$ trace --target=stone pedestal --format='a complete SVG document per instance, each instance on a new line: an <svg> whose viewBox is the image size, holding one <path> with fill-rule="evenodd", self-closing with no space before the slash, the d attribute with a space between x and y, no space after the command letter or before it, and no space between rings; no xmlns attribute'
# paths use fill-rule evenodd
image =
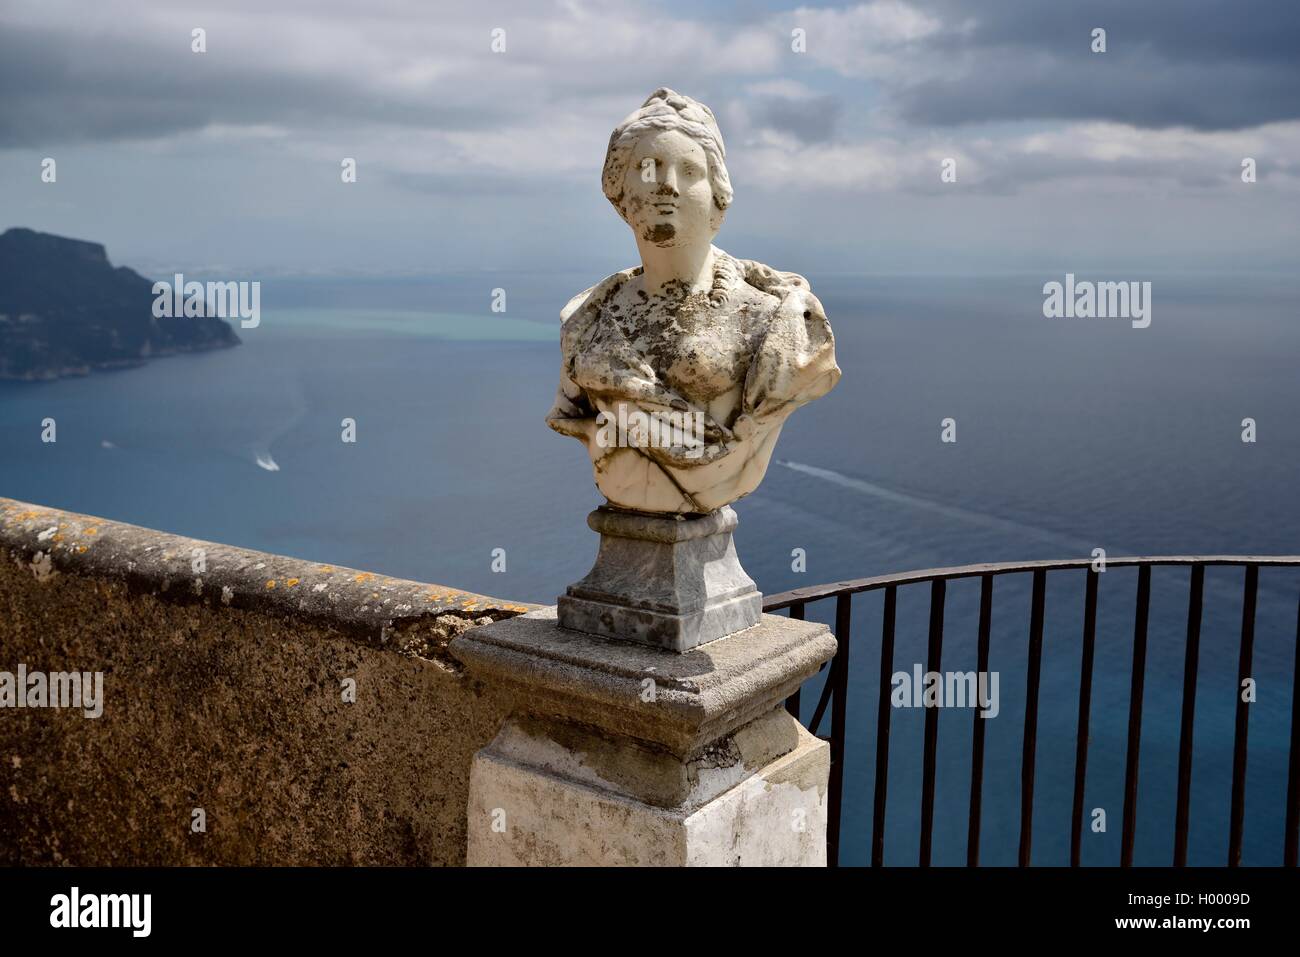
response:
<svg viewBox="0 0 1300 957"><path fill-rule="evenodd" d="M762 614L762 595L740 565L731 536L738 522L736 512L728 506L703 516L678 517L646 514L601 507L589 515L587 524L601 535L598 557L592 570L558 599L559 624L564 628L671 649L681 652L756 625Z"/></svg>
<svg viewBox="0 0 1300 957"><path fill-rule="evenodd" d="M824 865L829 749L783 710L783 701L835 653L835 642L825 625L763 615L755 626L682 653L561 628L552 608L471 630L451 643L451 651L475 677L510 699L512 711L494 740L477 754L472 767L468 815L469 865Z"/></svg>

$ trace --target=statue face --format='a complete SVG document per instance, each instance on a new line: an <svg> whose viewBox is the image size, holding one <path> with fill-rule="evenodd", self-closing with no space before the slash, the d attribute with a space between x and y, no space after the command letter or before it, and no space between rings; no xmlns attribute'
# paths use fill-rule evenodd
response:
<svg viewBox="0 0 1300 957"><path fill-rule="evenodd" d="M637 141L625 174L624 199L628 222L639 238L659 246L669 247L711 242L721 221L714 221L715 210L705 151L698 143L680 131L669 130L645 134Z"/></svg>

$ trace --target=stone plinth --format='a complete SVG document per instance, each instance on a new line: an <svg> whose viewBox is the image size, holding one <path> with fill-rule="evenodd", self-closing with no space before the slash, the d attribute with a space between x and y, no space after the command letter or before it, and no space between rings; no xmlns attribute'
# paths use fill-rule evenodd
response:
<svg viewBox="0 0 1300 957"><path fill-rule="evenodd" d="M474 676L506 695L513 709L494 740L477 754L471 771L467 860L470 865L824 865L829 749L782 709L783 700L835 653L835 640L824 625L766 615L753 627L683 653L561 629L554 609L544 609L472 630L452 642L451 651Z"/></svg>
<svg viewBox="0 0 1300 957"><path fill-rule="evenodd" d="M588 525L602 536L594 568L557 600L559 623L564 628L666 648L681 652L756 625L762 613L762 595L740 565L731 536L738 523L736 512L728 506L706 515L686 517L658 516L600 507L588 516Z"/></svg>

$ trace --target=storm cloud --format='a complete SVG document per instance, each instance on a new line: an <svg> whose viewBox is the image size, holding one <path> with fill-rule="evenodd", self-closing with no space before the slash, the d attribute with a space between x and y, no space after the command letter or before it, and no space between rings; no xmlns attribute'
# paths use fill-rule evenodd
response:
<svg viewBox="0 0 1300 957"><path fill-rule="evenodd" d="M1300 6L1292 0L1143 0L1101 0L1083 5L1017 0L975 6L947 0L918 0L916 5L945 25L922 41L919 55L944 63L947 74L913 81L906 72L886 78L900 116L918 126L1025 120L1104 120L1157 129L1180 125L1202 130L1240 129L1300 117ZM1094 27L1106 30L1106 53L1093 53L1090 46Z"/></svg>
<svg viewBox="0 0 1300 957"><path fill-rule="evenodd" d="M1015 262L1040 252L1045 227L1079 246L1181 262L1220 255L1206 224L1235 222L1242 256L1276 260L1297 243L1288 204L1300 187L1300 4L1292 0L1096 0L1087 4L1037 0L885 0L782 8L774 2L703 5L685 0L526 0L432 4L418 0L249 0L146 2L139 0L8 0L0 9L0 222L95 239L177 269L215 262L311 272L479 268L485 262L591 260L622 268L624 228L599 192L600 167L610 129L654 89L667 85L712 105L723 131L737 199L723 241L738 248L764 242L771 258L816 256L847 270L888 262ZM1141 207L1159 224L1140 235L1109 224L1099 211ZM341 187L338 164L346 156L359 164L357 188ZM1245 190L1239 173L1245 156L1257 161L1259 182ZM38 178L44 157L58 158L58 187ZM207 53L190 52L194 28L206 29ZM1107 52L1089 50L1096 27L1107 30ZM939 165L952 159L959 178L941 182ZM815 236L786 225L815 217ZM490 46L496 29L505 30L505 51ZM864 254L863 236L889 237Z"/></svg>

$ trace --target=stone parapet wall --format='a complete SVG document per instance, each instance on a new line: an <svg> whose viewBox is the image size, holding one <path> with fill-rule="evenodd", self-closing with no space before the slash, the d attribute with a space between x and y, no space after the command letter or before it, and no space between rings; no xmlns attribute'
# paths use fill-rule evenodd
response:
<svg viewBox="0 0 1300 957"><path fill-rule="evenodd" d="M214 544L0 498L0 674L74 672L103 674L102 715L88 718L80 708L0 707L0 864L463 864L469 773L474 752L494 738L507 705L468 677L447 650L448 641L476 625L511 617L534 607L319 563ZM347 702L348 678L355 682L355 702Z"/></svg>

